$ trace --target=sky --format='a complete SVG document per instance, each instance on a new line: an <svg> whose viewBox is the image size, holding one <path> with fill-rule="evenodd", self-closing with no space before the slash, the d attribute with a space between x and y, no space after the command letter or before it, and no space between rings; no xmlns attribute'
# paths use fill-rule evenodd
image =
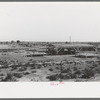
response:
<svg viewBox="0 0 100 100"><path fill-rule="evenodd" d="M100 42L100 2L0 2L0 41L9 41L14 40L14 41L18 40L23 41L49 41L53 41L57 42L60 41L69 41L69 37L71 36L71 41L76 42L76 41L85 42Z"/></svg>

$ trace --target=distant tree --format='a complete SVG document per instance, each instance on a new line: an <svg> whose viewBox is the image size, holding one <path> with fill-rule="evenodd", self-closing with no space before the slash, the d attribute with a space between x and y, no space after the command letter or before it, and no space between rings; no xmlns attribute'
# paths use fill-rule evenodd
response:
<svg viewBox="0 0 100 100"><path fill-rule="evenodd" d="M67 41L64 43L68 44L70 42Z"/></svg>
<svg viewBox="0 0 100 100"><path fill-rule="evenodd" d="M6 41L5 44L8 44L10 42Z"/></svg>
<svg viewBox="0 0 100 100"><path fill-rule="evenodd" d="M11 42L12 43L14 43L13 39Z"/></svg>
<svg viewBox="0 0 100 100"><path fill-rule="evenodd" d="M20 41L18 40L15 42L20 43Z"/></svg>

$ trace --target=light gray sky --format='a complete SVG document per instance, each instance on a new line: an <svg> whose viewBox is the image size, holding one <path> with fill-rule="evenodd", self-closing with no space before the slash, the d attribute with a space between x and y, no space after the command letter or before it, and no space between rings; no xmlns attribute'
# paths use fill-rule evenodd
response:
<svg viewBox="0 0 100 100"><path fill-rule="evenodd" d="M93 41L95 42L100 41L100 2L18 2L0 2L0 41L8 41L15 40L28 41L69 41L69 36L71 36L73 42L74 41Z"/></svg>

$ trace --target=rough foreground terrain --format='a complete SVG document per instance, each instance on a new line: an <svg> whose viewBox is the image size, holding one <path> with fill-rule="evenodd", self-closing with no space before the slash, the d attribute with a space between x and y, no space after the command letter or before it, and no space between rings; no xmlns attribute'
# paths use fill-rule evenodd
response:
<svg viewBox="0 0 100 100"><path fill-rule="evenodd" d="M41 82L52 81L99 81L100 79L100 63L98 59L96 58L78 58L73 55L61 55L49 56L33 57L29 57L25 56L24 50L23 52L12 52L0 53L0 81L33 81L37 82L37 81Z"/></svg>

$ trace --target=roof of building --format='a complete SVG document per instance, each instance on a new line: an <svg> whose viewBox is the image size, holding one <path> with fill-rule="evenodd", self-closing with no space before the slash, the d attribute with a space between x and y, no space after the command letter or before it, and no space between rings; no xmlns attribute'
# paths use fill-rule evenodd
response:
<svg viewBox="0 0 100 100"><path fill-rule="evenodd" d="M55 47L60 48L60 47L65 48L78 47L94 47L94 45L86 44L80 44L82 43L78 44L72 43L70 44L53 44Z"/></svg>
<svg viewBox="0 0 100 100"><path fill-rule="evenodd" d="M78 53L77 56L98 56L100 54L92 53Z"/></svg>

